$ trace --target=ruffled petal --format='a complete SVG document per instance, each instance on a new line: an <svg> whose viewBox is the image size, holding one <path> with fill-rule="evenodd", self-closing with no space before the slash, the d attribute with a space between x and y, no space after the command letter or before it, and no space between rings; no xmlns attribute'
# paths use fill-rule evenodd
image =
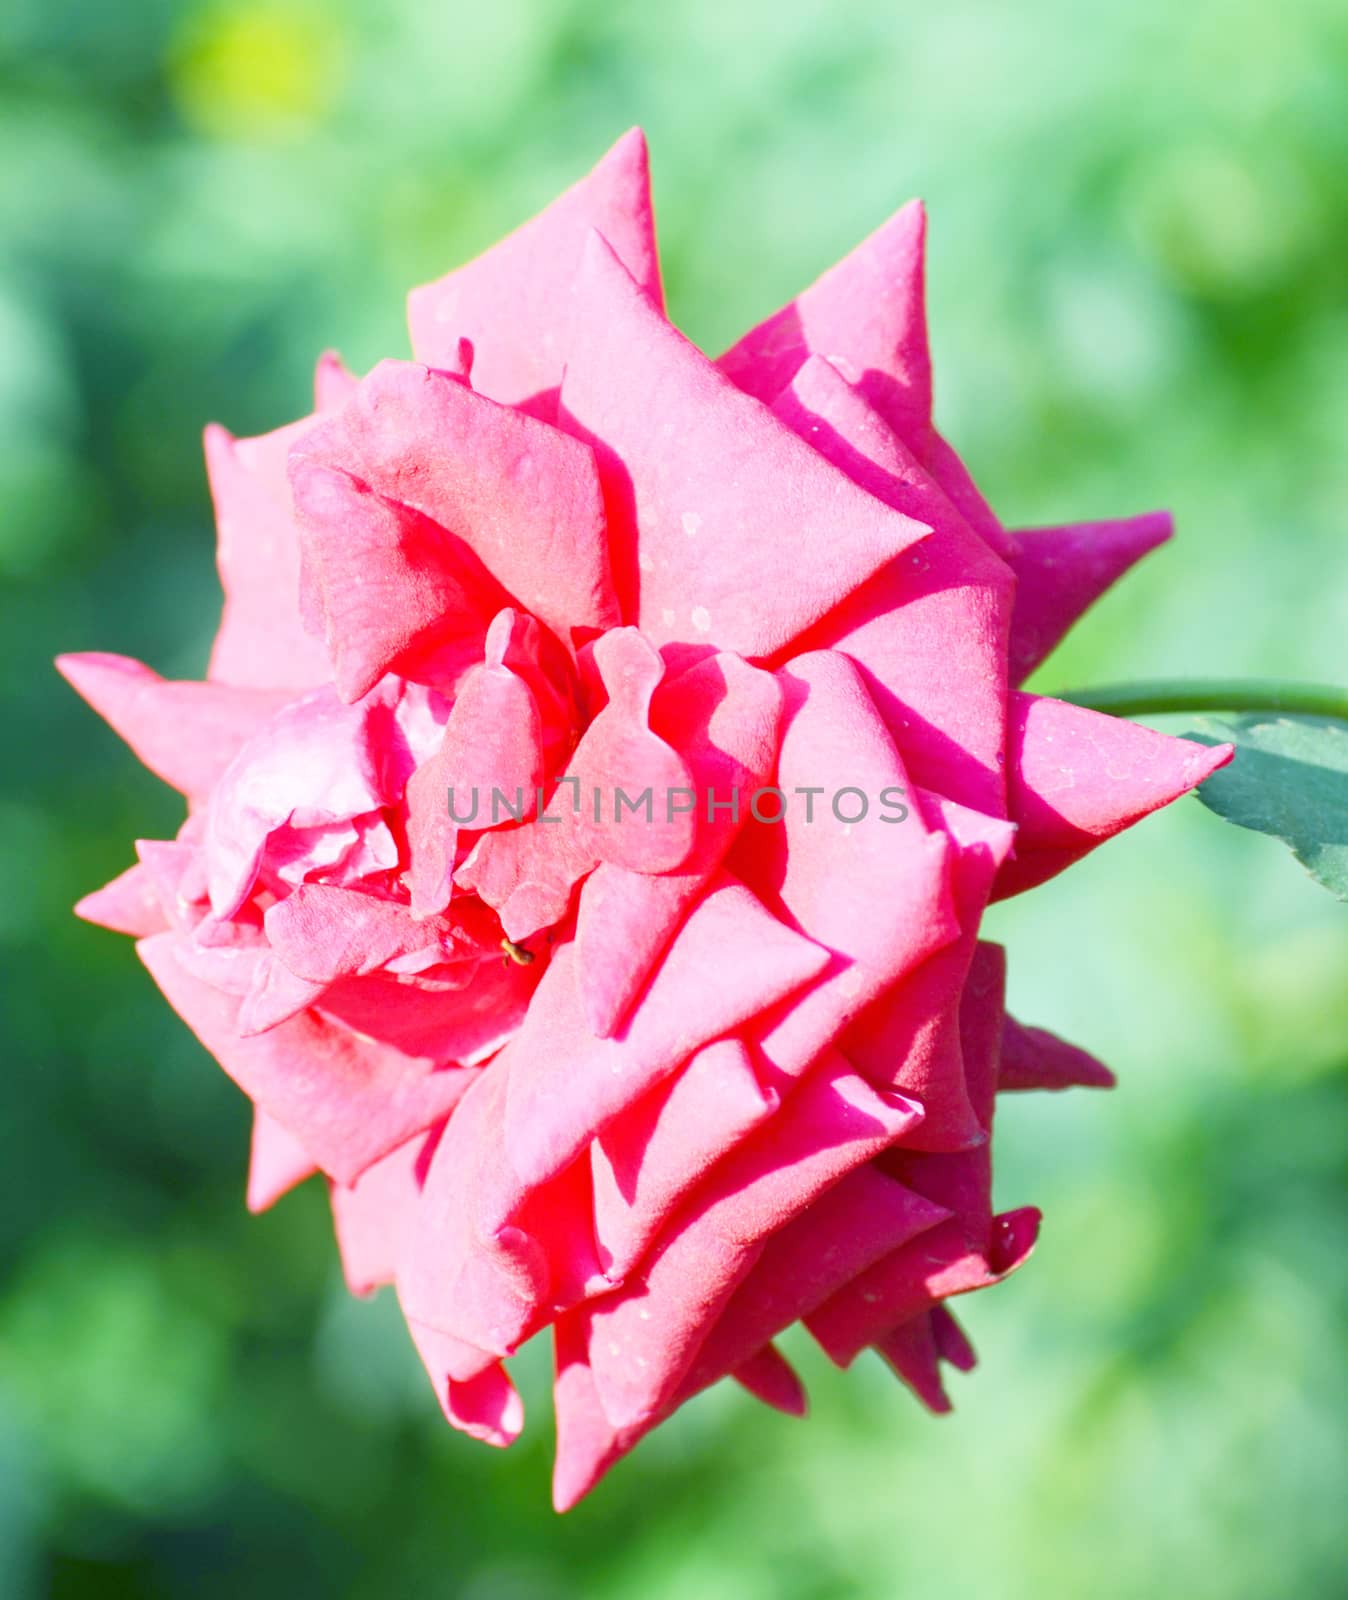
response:
<svg viewBox="0 0 1348 1600"><path fill-rule="evenodd" d="M349 704L363 697L389 670L414 679L451 684L480 656L489 620L505 597L473 551L420 512L381 496L347 472L300 457L292 469L292 490L302 534L303 563L302 592L310 597L308 610L325 640L339 694Z"/></svg>
<svg viewBox="0 0 1348 1600"><path fill-rule="evenodd" d="M594 644L593 658L608 700L577 745L568 770L537 820L524 827L484 836L455 875L456 883L477 893L497 910L511 940L520 940L564 918L574 885L602 860L637 873L671 873L684 865L694 846L698 826L690 810L676 810L669 797L692 792L691 772L683 759L650 725L651 699L665 669L661 657L635 628L612 629Z"/></svg>
<svg viewBox="0 0 1348 1600"><path fill-rule="evenodd" d="M377 809L400 794L410 767L410 754L393 721L388 699L378 694L348 707L330 687L311 692L278 711L237 753L221 777L208 817L205 846L212 908L220 918L233 914L251 890L271 834L284 826L306 829L347 822Z"/></svg>
<svg viewBox="0 0 1348 1600"><path fill-rule="evenodd" d="M308 462L350 474L383 498L420 514L442 529L444 546L469 549L505 592L569 646L573 630L602 630L620 622L610 572L602 496L593 455L583 443L529 416L494 403L453 376L412 363L385 360L363 379L341 411L303 435L291 457L292 475Z"/></svg>
<svg viewBox="0 0 1348 1600"><path fill-rule="evenodd" d="M749 816L754 795L774 772L780 733L784 692L775 676L752 667L735 656L720 654L706 659L659 687L652 708L652 727L688 764L690 792L673 803L667 793L656 797L660 806L688 806L697 825L691 856L678 872L656 876L635 872L613 863L602 863L585 884L580 899L576 936L578 969L587 1018L596 1035L608 1037L627 1014L687 910L707 884Z"/></svg>
<svg viewBox="0 0 1348 1600"><path fill-rule="evenodd" d="M499 821L531 816L545 776L542 716L532 689L511 658L529 649L516 638L538 630L534 620L506 608L494 619L486 637L484 662L465 679L450 714L438 753L414 774L407 787L408 827L411 862L408 877L413 915L423 918L446 908L452 895L459 815L469 814L473 828L492 827L497 819L487 812L500 798L505 810Z"/></svg>

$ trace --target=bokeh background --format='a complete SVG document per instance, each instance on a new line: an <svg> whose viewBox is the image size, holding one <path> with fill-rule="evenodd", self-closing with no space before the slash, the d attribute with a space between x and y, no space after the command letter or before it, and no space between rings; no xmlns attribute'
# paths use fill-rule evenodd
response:
<svg viewBox="0 0 1348 1600"><path fill-rule="evenodd" d="M983 1367L955 1384L956 1415L930 1420L871 1358L840 1375L796 1340L815 1406L807 1425L766 1414L739 1392L712 1392L666 1427L565 1521L548 1510L547 1356L521 1361L534 1426L504 1457L446 1431L390 1304L345 1297L317 1184L255 1221L242 1211L247 1106L161 1003L124 940L74 922L69 904L130 862L132 837L170 832L178 807L49 671L58 649L127 651L172 676L199 672L218 600L198 429L211 417L257 432L305 409L313 354L335 344L357 368L406 350L401 292L482 248L576 177L633 121L650 134L672 315L712 350L794 292L914 192L931 205L931 304L940 418L1012 525L1173 506L1182 536L1104 604L1037 681L1042 688L1214 669L1343 680L1348 649L1348 12L1339 0L883 5L716 0L625 6L586 0L220 0L7 0L0 13L0 657L5 708L0 836L0 1256L0 1592L7 1597L455 1596L468 1600L777 1600L1327 1596L1344 1592L1345 1068L1348 1063L1348 909L1314 886L1274 841L1232 830L1188 800L992 921L1011 946L1014 1009L1090 1045L1120 1070L1115 1094L1016 1098L1001 1110L998 1203L1044 1206L1044 1238L1029 1270L966 1308Z"/></svg>

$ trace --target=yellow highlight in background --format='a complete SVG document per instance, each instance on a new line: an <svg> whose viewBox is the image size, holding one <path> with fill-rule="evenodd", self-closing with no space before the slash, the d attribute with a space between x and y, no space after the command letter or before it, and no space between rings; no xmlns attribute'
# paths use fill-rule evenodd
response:
<svg viewBox="0 0 1348 1600"><path fill-rule="evenodd" d="M221 6L194 17L173 46L167 72L174 96L185 119L206 135L229 140L289 138L321 121L331 106L345 76L346 53L340 25L316 9L256 5Z"/></svg>

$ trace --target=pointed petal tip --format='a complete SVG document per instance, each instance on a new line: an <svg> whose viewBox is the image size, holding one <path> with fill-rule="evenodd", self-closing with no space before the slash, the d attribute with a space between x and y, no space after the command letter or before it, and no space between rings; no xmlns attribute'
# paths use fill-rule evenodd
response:
<svg viewBox="0 0 1348 1600"><path fill-rule="evenodd" d="M235 449L238 441L235 435L221 423L212 421L206 424L202 433L203 453L206 461L208 477L214 472L218 472Z"/></svg>
<svg viewBox="0 0 1348 1600"><path fill-rule="evenodd" d="M634 124L621 134L596 165L596 169L611 165L630 164L645 167L649 162L649 144L643 128L638 124Z"/></svg>
<svg viewBox="0 0 1348 1600"><path fill-rule="evenodd" d="M120 683L129 677L141 679L156 676L151 669L133 658L110 652L64 652L54 658L54 666L70 686L97 710L100 692L108 686Z"/></svg>

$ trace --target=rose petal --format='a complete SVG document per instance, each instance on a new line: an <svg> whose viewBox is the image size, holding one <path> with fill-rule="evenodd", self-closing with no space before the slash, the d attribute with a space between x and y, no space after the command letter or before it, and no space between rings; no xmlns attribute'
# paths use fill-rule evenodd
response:
<svg viewBox="0 0 1348 1600"><path fill-rule="evenodd" d="M1166 735L1122 719L1044 697L1018 693L1012 695L1008 753L1010 814L1018 829L1014 855L999 870L993 898L1004 898L1044 882L1112 836L1195 787L1234 756L1231 744L1210 747Z"/></svg>
<svg viewBox="0 0 1348 1600"><path fill-rule="evenodd" d="M249 1212L259 1213L267 1209L293 1188L318 1171L308 1152L291 1133L259 1107L254 1106L246 1202Z"/></svg>
<svg viewBox="0 0 1348 1600"><path fill-rule="evenodd" d="M152 879L142 864L136 863L101 888L83 897L74 908L75 914L90 923L139 938L165 930L168 925Z"/></svg>
<svg viewBox="0 0 1348 1600"><path fill-rule="evenodd" d="M430 1162L443 1131L442 1123L404 1143L368 1168L350 1185L331 1183L329 1189L335 1231L345 1282L352 1294L365 1295L395 1281L404 1241L408 1237Z"/></svg>
<svg viewBox="0 0 1348 1600"><path fill-rule="evenodd" d="M469 546L417 511L381 496L346 472L298 455L292 467L292 488L303 550L302 592L310 597L306 607L325 639L339 693L348 704L361 699L387 671L451 686L480 654L488 622L505 597Z"/></svg>
<svg viewBox="0 0 1348 1600"><path fill-rule="evenodd" d="M1012 682L1018 685L1052 652L1078 618L1141 558L1170 538L1174 526L1168 513L1156 512L1134 517L1015 532L1016 550L1008 559L1018 581L1010 642L1010 667Z"/></svg>
<svg viewBox="0 0 1348 1600"><path fill-rule="evenodd" d="M925 307L925 211L920 200L910 202L794 300L748 333L719 359L718 366L744 391L770 404L812 355L826 356L841 369L869 403L919 457L925 451L930 430L932 390Z"/></svg>
<svg viewBox="0 0 1348 1600"><path fill-rule="evenodd" d="M773 405L777 415L863 488L933 531L929 537L854 591L801 642L805 648L826 647L844 651L862 668L868 688L915 781L992 815L1004 815L1007 657L1014 575L969 528L899 436L827 360L811 356Z"/></svg>
<svg viewBox="0 0 1348 1600"><path fill-rule="evenodd" d="M218 533L218 567L225 598L221 623L212 649L207 676L212 681L248 687L302 689L329 681L330 667L325 647L304 630L299 609L300 551L286 474L286 457L290 447L311 423L310 418L254 439L237 439L214 423L205 430L204 446Z"/></svg>
<svg viewBox="0 0 1348 1600"><path fill-rule="evenodd" d="M203 798L213 788L238 752L292 696L288 690L240 688L220 683L166 680L135 659L102 652L60 656L55 664L70 684L119 734L148 769L184 795Z"/></svg>
<svg viewBox="0 0 1348 1600"><path fill-rule="evenodd" d="M580 323L563 382L562 415L566 424L594 442L604 489L615 578L625 617L635 618L653 643L710 644L751 657L776 653L880 567L926 536L927 530L861 491L754 400L738 391L707 359L664 320L597 234L590 240L577 288ZM808 552L808 560L793 561L792 550Z"/></svg>
<svg viewBox="0 0 1348 1600"><path fill-rule="evenodd" d="M615 144L593 171L541 213L471 263L409 294L408 313L416 359L436 368L447 365L461 336L471 341L475 352L473 379L476 389L498 401L522 406L550 420L570 344L571 288L588 231L597 227L646 293L659 305L660 288L645 139L640 129L632 129Z"/></svg>
<svg viewBox="0 0 1348 1600"><path fill-rule="evenodd" d="M589 1359L605 1413L620 1427L627 1428L655 1416L673 1396L717 1316L760 1253L766 1240L854 1167L874 1156L919 1121L921 1112L912 1102L873 1090L837 1056L809 1075L773 1118L729 1155L683 1217L675 1220L654 1249L642 1274L582 1308L581 1319L589 1324Z"/></svg>
<svg viewBox="0 0 1348 1600"><path fill-rule="evenodd" d="M1085 1051L1042 1028L1024 1026L1008 1014L1004 1019L998 1082L999 1092L1037 1089L1058 1090L1074 1086L1112 1088L1117 1081L1109 1068Z"/></svg>
<svg viewBox="0 0 1348 1600"><path fill-rule="evenodd" d="M573 945L560 947L536 992L520 1032L507 1049L512 1065L507 1115L507 1149L515 1170L529 1182L541 1182L570 1163L606 1123L687 1060L702 1044L733 1030L820 974L828 952L779 923L744 886L724 876L695 907L671 944L642 1002L624 1029L610 1039L596 1039L589 1030L579 995Z"/></svg>
<svg viewBox="0 0 1348 1600"><path fill-rule="evenodd" d="M436 1330L408 1318L408 1325L415 1347L427 1370L447 1421L455 1428L482 1442L501 1448L508 1447L521 1433L524 1421L523 1403L503 1367L498 1361L468 1380L455 1380L447 1375L446 1347L454 1347Z"/></svg>
<svg viewBox="0 0 1348 1600"><path fill-rule="evenodd" d="M309 463L348 473L388 501L417 512L443 530L442 542L469 550L503 589L569 647L573 629L605 629L620 622L610 573L603 504L594 457L585 444L529 416L494 403L454 377L412 363L385 360L363 379L343 409L305 434L291 456L292 476Z"/></svg>
<svg viewBox="0 0 1348 1600"><path fill-rule="evenodd" d="M351 1181L383 1154L446 1115L464 1092L466 1075L457 1070L434 1071L435 1062L407 1055L306 1013L256 1038L239 1038L237 1030L238 1001L191 976L177 957L175 934L158 934L139 942L136 949L167 1000L241 1088L301 1143L325 1172L340 1181Z"/></svg>

